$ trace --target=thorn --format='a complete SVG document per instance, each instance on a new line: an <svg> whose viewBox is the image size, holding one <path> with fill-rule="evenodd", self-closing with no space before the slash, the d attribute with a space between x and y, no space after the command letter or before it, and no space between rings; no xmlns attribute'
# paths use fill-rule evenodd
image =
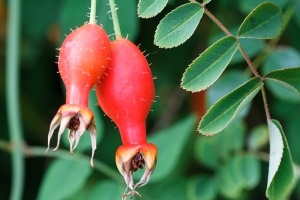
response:
<svg viewBox="0 0 300 200"><path fill-rule="evenodd" d="M70 29L73 33L73 29L71 28Z"/></svg>
<svg viewBox="0 0 300 200"><path fill-rule="evenodd" d="M154 80L159 78L155 76L156 77L153 77Z"/></svg>

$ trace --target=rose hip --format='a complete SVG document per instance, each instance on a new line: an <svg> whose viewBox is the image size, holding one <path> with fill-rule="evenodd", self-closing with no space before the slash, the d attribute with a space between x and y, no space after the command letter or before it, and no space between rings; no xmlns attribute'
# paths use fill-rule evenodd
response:
<svg viewBox="0 0 300 200"><path fill-rule="evenodd" d="M131 190L131 194L138 193L133 189L147 184L155 168L157 157L157 148L152 144L147 143L146 138L146 128L145 124L146 118L149 112L154 99L154 86L152 74L146 59L138 47L127 39L118 39L111 43L112 53L112 58L109 66L100 82L97 83L96 92L99 104L107 116L111 118L118 126L121 136L123 145L119 147L116 153L116 161L118 169L123 176L127 185ZM142 167L145 165L145 171L140 181L133 186L132 172Z"/></svg>
<svg viewBox="0 0 300 200"><path fill-rule="evenodd" d="M71 155L77 146L81 136L87 129L91 137L92 145L92 153L91 164L93 167L93 157L96 146L96 132L93 112L88 107L88 98L91 88L97 83L109 64L111 56L111 48L109 39L105 31L102 27L95 24L85 24L70 33L65 39L60 49L58 61L58 66L59 72L66 88L66 104L61 106L51 123L48 138L48 147L46 151L47 152L49 148L51 138L55 129L60 125L57 146L53 151L57 150L59 146L61 136L65 128L69 128L68 137L70 144L70 153ZM74 141L75 143L73 148Z"/></svg>

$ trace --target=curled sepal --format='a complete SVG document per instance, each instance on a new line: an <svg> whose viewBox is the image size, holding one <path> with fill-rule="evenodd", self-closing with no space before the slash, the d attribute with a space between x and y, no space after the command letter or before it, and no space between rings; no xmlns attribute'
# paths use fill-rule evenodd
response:
<svg viewBox="0 0 300 200"><path fill-rule="evenodd" d="M117 167L119 171L123 176L126 183L127 187L124 194L125 196L129 195L133 196L135 194L141 195L134 189L143 186L147 184L150 179L152 174L155 170L157 158L157 149L155 145L146 143L144 144L128 144L121 146L117 149L116 156L116 161ZM133 181L132 173L138 170L143 168L143 165L145 165L145 170L143 175L138 183L134 184ZM126 192L127 188L131 190L127 195Z"/></svg>
<svg viewBox="0 0 300 200"><path fill-rule="evenodd" d="M48 136L48 146L45 152L46 154L49 149L50 143L54 130L60 125L59 132L58 130L58 135L57 146L51 151L55 151L59 148L60 140L61 136L66 128L68 128L68 137L70 144L70 155L72 155L79 142L80 138L86 129L88 131L91 137L92 145L92 155L90 164L94 168L93 159L94 153L96 149L96 131L94 119L94 114L89 108L78 105L68 104L64 104L66 105L61 106L57 113L54 117L50 125Z"/></svg>

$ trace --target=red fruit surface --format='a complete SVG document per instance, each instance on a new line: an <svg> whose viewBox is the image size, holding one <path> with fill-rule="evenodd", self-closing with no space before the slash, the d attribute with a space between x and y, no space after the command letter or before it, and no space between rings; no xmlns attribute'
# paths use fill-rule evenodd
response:
<svg viewBox="0 0 300 200"><path fill-rule="evenodd" d="M146 132L145 121L154 99L154 86L152 74L147 61L142 53L136 45L126 39L118 39L111 43L112 53L112 58L109 66L100 82L97 83L96 94L101 107L108 117L110 117L117 125L120 131L123 144L139 144L146 143Z"/></svg>
<svg viewBox="0 0 300 200"><path fill-rule="evenodd" d="M66 104L75 104L88 107L88 96L91 89L96 83L98 81L109 64L111 56L111 48L109 39L105 31L102 27L95 24L85 24L70 33L65 39L60 49L58 64L59 72L62 78L66 88Z"/></svg>

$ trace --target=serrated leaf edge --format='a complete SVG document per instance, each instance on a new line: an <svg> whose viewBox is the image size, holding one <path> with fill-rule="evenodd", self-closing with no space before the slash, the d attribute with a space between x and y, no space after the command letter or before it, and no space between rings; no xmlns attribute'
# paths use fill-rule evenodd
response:
<svg viewBox="0 0 300 200"><path fill-rule="evenodd" d="M154 44L160 48L163 48L168 49L176 47L182 44L190 38L192 36L189 36L186 40L182 41L182 43L172 46L162 46L157 44L156 37L157 33L162 22L166 17L175 11L184 6L190 4L199 4L197 3L188 3L184 4L176 8L169 13L162 19L160 21L155 31L154 40ZM203 11L202 16L201 15L199 22L197 23L199 23L202 17L204 12L204 10L201 6L201 5L199 6L201 7L200 10L202 9ZM193 33L195 31L194 29ZM196 25L196 27L195 30L197 27Z"/></svg>
<svg viewBox="0 0 300 200"><path fill-rule="evenodd" d="M283 22L281 25L281 30L279 34L277 36L271 37L263 38L265 37L244 37L241 35L239 35L240 30L246 20L250 17L253 12L254 12L260 7L264 4L271 4L277 7L277 9L278 7L280 12L278 13L281 13L282 22L284 21L282 11L280 7L273 3L269 2L264 2L262 3L252 10L249 14L244 20L238 30L237 37L238 38L245 38L260 39L272 39L276 38L276 37L281 34L283 25ZM275 16L278 14L274 15ZM254 30L253 28L252 30Z"/></svg>
<svg viewBox="0 0 300 200"><path fill-rule="evenodd" d="M140 12L139 7L140 9L140 4L141 0L139 0L137 11L139 17L146 19L151 18L159 14L166 6L168 2L168 0L166 0L165 4L162 8L162 9L157 12L156 14L149 16L142 16L142 14ZM156 1L158 0L155 0L152 4ZM149 7L145 10L149 9L150 5Z"/></svg>
<svg viewBox="0 0 300 200"><path fill-rule="evenodd" d="M246 84L255 79L259 79L258 77L254 77L243 84L226 95L221 98L212 105L208 110L205 115L204 115L199 123L197 130L203 135L210 136L214 135L218 133L224 129L234 118L238 113L236 113L237 109L238 111L240 106L246 98L252 94L257 90L258 93L258 91L263 85L263 83L262 82L258 82L257 85L261 85L255 89L248 95L244 98L239 105L231 118L222 129L217 132L212 133L208 134L210 133L207 134L202 131L201 131L200 127L202 120L213 107L224 98L231 94L233 92L242 87ZM216 118L215 119L219 118L219 116ZM208 123L210 124L213 122Z"/></svg>
<svg viewBox="0 0 300 200"><path fill-rule="evenodd" d="M229 60L226 64L224 68L221 72L219 76L216 79L216 80L211 83L211 84L204 88L199 90L192 90L187 88L183 85L182 85L185 74L187 73L196 60L200 59L201 56L211 48L217 43L221 40L225 39L230 37L235 38L234 36L225 36L217 41L209 47L203 52L195 59L192 62L185 71L182 77L180 86L187 91L193 92L192 93L201 91L205 90L214 83L215 83L224 71L232 59L232 58L235 54L238 48L239 44L236 40L236 42L233 46L229 48L227 52L237 44L238 44L235 51L234 52L231 56ZM197 77L203 73L202 71L202 73L197 75L196 77ZM205 71L210 68L206 68L204 71L205 73ZM221 58L225 55L223 55L219 58ZM216 60L213 64L216 62L217 62ZM195 79L194 77L193 81ZM210 66L212 66L211 64Z"/></svg>
<svg viewBox="0 0 300 200"><path fill-rule="evenodd" d="M289 147L287 141L287 140L284 133L281 125L278 121L274 119L270 119L269 121L268 119L268 126L269 128L269 123L271 123L278 129L282 139L283 145L283 152L281 158L282 159L284 152L284 148L286 148L287 149L289 158L290 158L291 163L293 166L292 159ZM269 187L272 182L272 180L269 184L269 173L268 176L268 183L266 193L267 198L268 196L268 191ZM288 193L290 191L293 184L293 182L291 182L288 186L288 190L286 192ZM278 170L280 166L281 165L279 165L272 179L273 180L274 176L275 178L276 173ZM281 164L281 159L280 162ZM294 170L293 173L294 175ZM285 146L286 143L286 147ZM270 132L269 133L270 135Z"/></svg>
<svg viewBox="0 0 300 200"><path fill-rule="evenodd" d="M273 78L266 78L266 80L269 80L280 83L280 84L285 85L287 90L292 91L296 93L300 96L300 91L299 91L293 86L288 83L281 80L280 80Z"/></svg>

